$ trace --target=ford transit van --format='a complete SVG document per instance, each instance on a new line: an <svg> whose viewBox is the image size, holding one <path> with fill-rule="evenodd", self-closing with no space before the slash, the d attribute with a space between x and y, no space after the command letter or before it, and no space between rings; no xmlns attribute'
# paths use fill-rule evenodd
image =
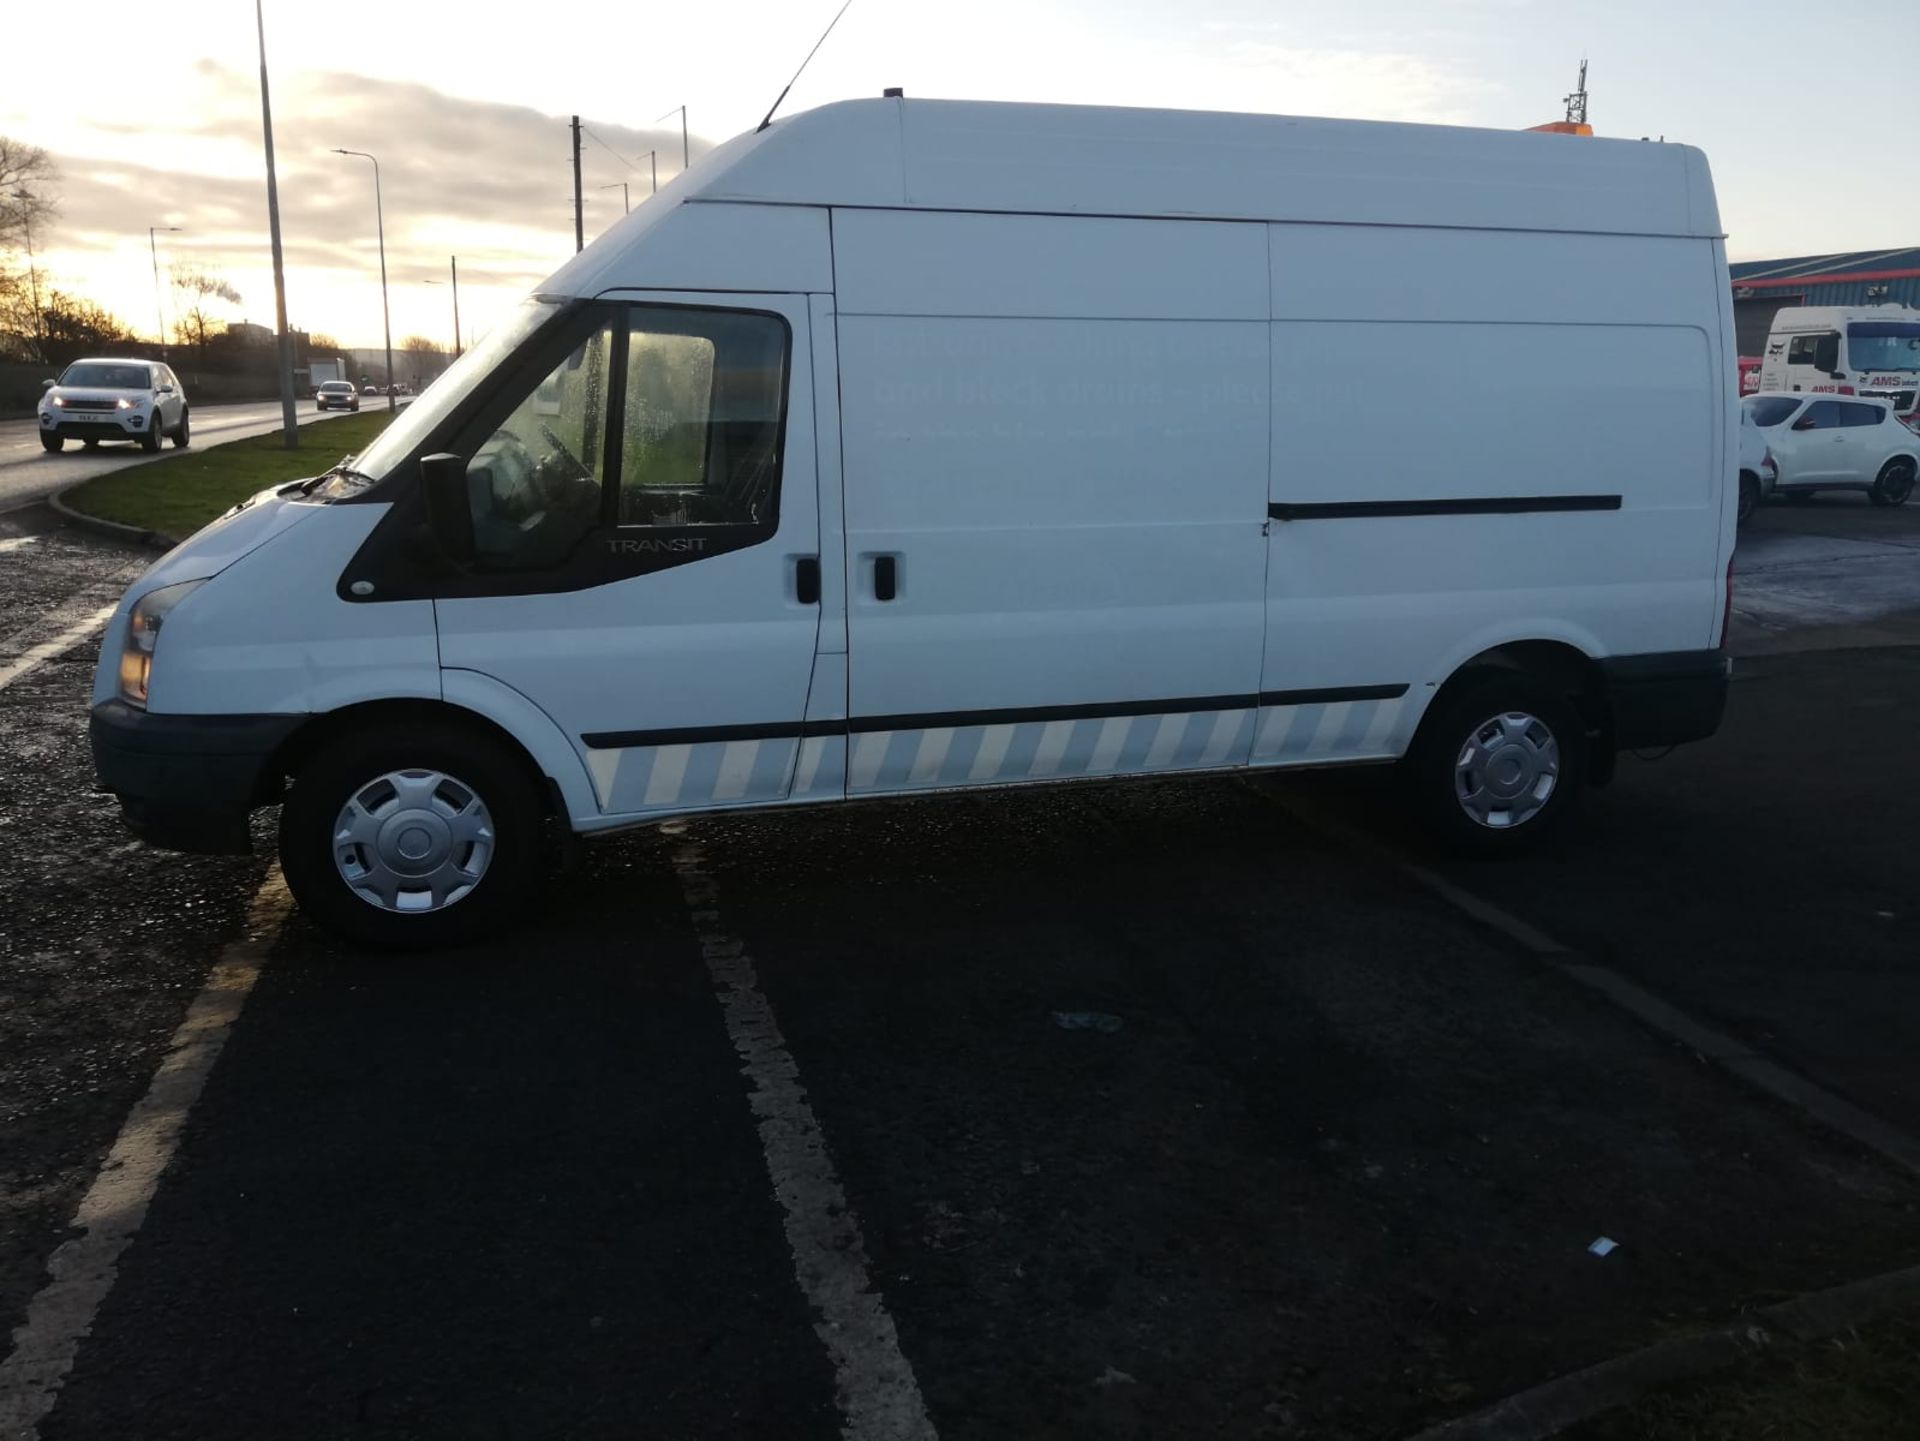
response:
<svg viewBox="0 0 1920 1441"><path fill-rule="evenodd" d="M533 888L548 825L591 837L680 815L1093 778L1403 762L1413 797L1452 843L1498 851L1554 827L1623 750L1703 739L1721 719L1738 448L1726 260L1706 160L1689 147L1397 124L886 98L829 105L722 145L562 267L358 456L314 479L263 492L170 552L129 589L106 634L91 718L97 768L137 833L164 847L243 852L252 810L278 802L284 873L305 908L349 936L393 946L451 943L509 922Z"/></svg>

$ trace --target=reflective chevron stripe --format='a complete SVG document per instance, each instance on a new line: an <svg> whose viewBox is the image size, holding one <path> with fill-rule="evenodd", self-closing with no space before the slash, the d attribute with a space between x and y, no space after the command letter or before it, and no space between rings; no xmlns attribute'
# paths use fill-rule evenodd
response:
<svg viewBox="0 0 1920 1441"><path fill-rule="evenodd" d="M1034 780L1390 758L1404 745L1409 702L1400 688L1376 687L1364 692L1299 692L1301 703L1112 715L1079 716L864 730L857 721L852 734L767 735L767 726L744 738L721 739L715 732L665 732L663 736L717 735L712 739L589 750L588 764L602 808L608 814L674 811L1008 784Z"/></svg>

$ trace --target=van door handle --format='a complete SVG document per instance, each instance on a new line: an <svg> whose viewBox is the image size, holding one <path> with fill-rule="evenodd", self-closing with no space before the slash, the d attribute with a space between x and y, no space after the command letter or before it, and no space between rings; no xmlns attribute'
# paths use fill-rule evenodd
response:
<svg viewBox="0 0 1920 1441"><path fill-rule="evenodd" d="M892 602L897 594L897 558L892 555L882 555L875 558L873 573L873 592L876 600L882 602Z"/></svg>
<svg viewBox="0 0 1920 1441"><path fill-rule="evenodd" d="M818 556L802 556L795 559L794 579L796 600L803 605L814 605L819 603L821 594L821 577L820 562Z"/></svg>

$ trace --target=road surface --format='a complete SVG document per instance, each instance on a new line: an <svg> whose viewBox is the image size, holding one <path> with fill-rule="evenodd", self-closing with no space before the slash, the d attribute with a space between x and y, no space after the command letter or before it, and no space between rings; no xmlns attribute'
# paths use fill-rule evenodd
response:
<svg viewBox="0 0 1920 1441"><path fill-rule="evenodd" d="M60 454L47 454L39 441L37 420L0 421L0 513L30 505L50 494L101 473L143 463L174 452L170 441L156 455L143 451L136 442L104 444L91 452L72 441ZM279 430L282 411L278 401L245 404L193 407L191 428L195 447ZM347 412L317 412L309 400L297 407L298 421L303 427ZM362 406L371 407L385 402L367 397ZM326 455L327 462L339 457Z"/></svg>

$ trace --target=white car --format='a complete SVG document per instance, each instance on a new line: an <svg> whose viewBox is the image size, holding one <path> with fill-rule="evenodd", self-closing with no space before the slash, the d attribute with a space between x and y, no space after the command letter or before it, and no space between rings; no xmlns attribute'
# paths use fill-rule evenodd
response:
<svg viewBox="0 0 1920 1441"><path fill-rule="evenodd" d="M1742 406L1739 439L1739 492L1737 514L1737 522L1744 525L1762 500L1772 495L1779 479L1778 467L1764 434L1756 423L1750 410Z"/></svg>
<svg viewBox="0 0 1920 1441"><path fill-rule="evenodd" d="M171 437L176 448L185 448L190 442L190 409L183 385L166 364L144 360L104 358L78 360L69 365L57 381L46 381L38 412L41 442L47 452L60 452L68 439L75 439L92 449L104 440L134 440L150 451L159 451L163 437Z"/></svg>
<svg viewBox="0 0 1920 1441"><path fill-rule="evenodd" d="M342 381L327 381L317 387L315 394L316 409L323 411L335 408L357 412L360 408L359 395L350 382Z"/></svg>
<svg viewBox="0 0 1920 1441"><path fill-rule="evenodd" d="M1920 465L1920 437L1899 421L1891 404L1883 399L1802 393L1763 393L1742 399L1743 418L1760 431L1778 466L1777 492L1801 497L1827 489L1865 491L1875 505L1903 505L1913 492Z"/></svg>

